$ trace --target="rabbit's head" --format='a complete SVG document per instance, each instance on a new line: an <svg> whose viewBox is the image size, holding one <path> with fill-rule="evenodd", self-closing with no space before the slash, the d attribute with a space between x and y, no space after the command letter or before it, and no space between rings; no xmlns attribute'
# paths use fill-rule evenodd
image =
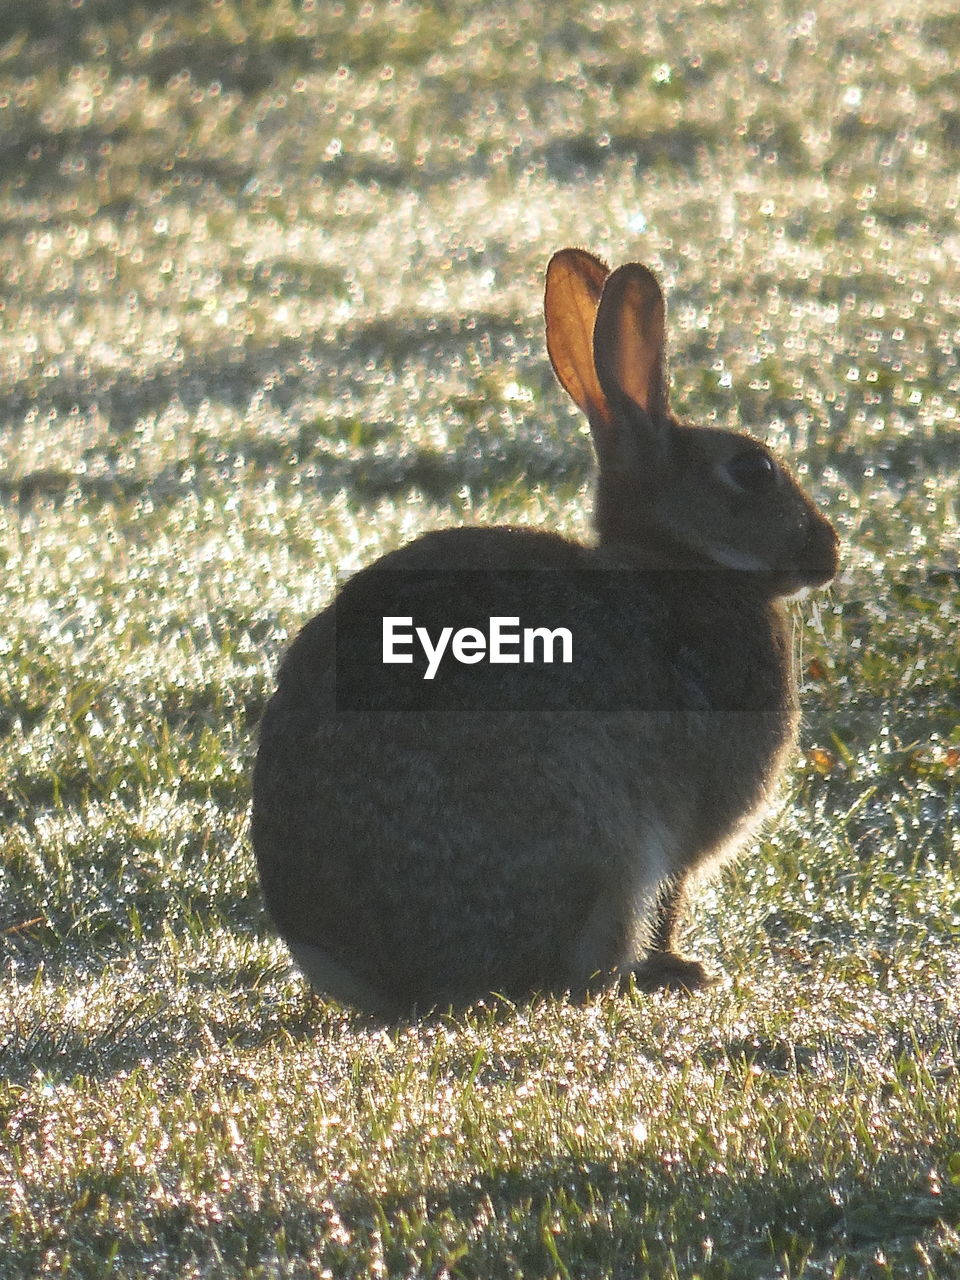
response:
<svg viewBox="0 0 960 1280"><path fill-rule="evenodd" d="M838 569L836 532L787 469L764 444L742 433L680 424L669 411L664 351L665 306L658 282L645 266L632 262L611 270L582 249L563 249L550 260L546 278L545 313L548 351L558 379L589 420L599 464L595 522L601 545L619 545L650 568L718 568L757 571L773 596L784 596L827 583Z"/></svg>

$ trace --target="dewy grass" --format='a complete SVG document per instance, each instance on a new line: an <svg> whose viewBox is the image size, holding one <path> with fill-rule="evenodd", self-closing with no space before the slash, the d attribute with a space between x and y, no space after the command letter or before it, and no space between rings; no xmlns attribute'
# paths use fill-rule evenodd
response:
<svg viewBox="0 0 960 1280"><path fill-rule="evenodd" d="M689 3L666 15L622 5L263 3L64 6L49 0L0 19L0 548L0 810L0 1276L867 1277L960 1275L958 764L958 198L960 23L944 5L872 0L857 9ZM669 292L674 403L694 422L745 425L790 459L843 534L846 572L825 598L796 608L805 724L778 814L731 871L696 897L687 941L725 980L700 998L607 996L581 1008L544 1000L384 1030L307 994L263 916L245 829L254 733L284 645L347 573L428 528L466 521L525 523L584 537L590 443L547 372L540 325L542 266L563 243L652 264Z"/></svg>

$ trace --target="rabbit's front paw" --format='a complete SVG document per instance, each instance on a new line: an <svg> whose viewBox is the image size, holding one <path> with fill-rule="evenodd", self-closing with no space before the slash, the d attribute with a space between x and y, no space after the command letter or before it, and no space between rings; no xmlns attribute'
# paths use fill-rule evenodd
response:
<svg viewBox="0 0 960 1280"><path fill-rule="evenodd" d="M652 953L638 963L625 975L624 983L628 984L632 980L639 990L647 992L662 990L685 992L689 994L711 985L714 981L698 961L688 959L669 951Z"/></svg>

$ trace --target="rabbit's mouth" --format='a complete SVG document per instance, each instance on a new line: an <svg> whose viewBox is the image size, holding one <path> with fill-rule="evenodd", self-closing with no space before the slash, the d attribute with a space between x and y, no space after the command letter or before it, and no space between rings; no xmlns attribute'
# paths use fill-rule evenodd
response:
<svg viewBox="0 0 960 1280"><path fill-rule="evenodd" d="M777 580L777 589L775 593L779 598L787 600L799 600L828 584L835 576L838 570L838 560L835 553L831 563L822 562L816 565L808 565L801 568L776 571L774 575Z"/></svg>

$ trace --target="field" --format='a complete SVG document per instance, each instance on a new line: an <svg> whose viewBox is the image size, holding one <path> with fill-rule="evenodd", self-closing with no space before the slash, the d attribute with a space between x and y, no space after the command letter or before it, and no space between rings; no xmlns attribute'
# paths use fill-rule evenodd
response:
<svg viewBox="0 0 960 1280"><path fill-rule="evenodd" d="M486 1277L739 1280L960 1276L960 517L960 228L960 17L947 1L683 0L678 8L520 0L167 0L33 0L0 13L0 980L0 1277ZM550 373L542 336L542 272L551 251L568 243L653 266L669 294L673 403L690 422L743 425L788 457L842 533L844 570L830 591L795 606L805 722L777 815L734 867L697 894L684 941L722 980L702 997L607 995L581 1008L545 1000L384 1028L305 992L262 909L246 828L256 727L285 645L346 573L431 526L509 520L589 536L590 439Z"/></svg>

